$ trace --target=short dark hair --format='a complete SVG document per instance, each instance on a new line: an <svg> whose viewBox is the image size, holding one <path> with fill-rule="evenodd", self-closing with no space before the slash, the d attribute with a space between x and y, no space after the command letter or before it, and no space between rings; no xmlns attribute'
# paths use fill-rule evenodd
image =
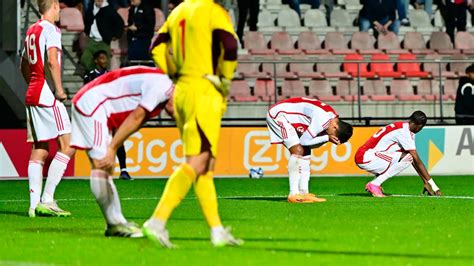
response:
<svg viewBox="0 0 474 266"><path fill-rule="evenodd" d="M95 60L102 54L106 54L104 55L108 56L108 53L104 50L100 50L96 51L93 55L93 59Z"/></svg>
<svg viewBox="0 0 474 266"><path fill-rule="evenodd" d="M417 125L426 125L427 121L427 117L425 113L419 110L417 110L409 117L409 121Z"/></svg>
<svg viewBox="0 0 474 266"><path fill-rule="evenodd" d="M472 64L466 68L465 72L466 74L470 73L474 73L474 64Z"/></svg>
<svg viewBox="0 0 474 266"><path fill-rule="evenodd" d="M343 121L339 120L338 125L338 129L336 133L337 135L337 137L341 143L341 144L347 142L351 137L353 133L353 128L350 124Z"/></svg>

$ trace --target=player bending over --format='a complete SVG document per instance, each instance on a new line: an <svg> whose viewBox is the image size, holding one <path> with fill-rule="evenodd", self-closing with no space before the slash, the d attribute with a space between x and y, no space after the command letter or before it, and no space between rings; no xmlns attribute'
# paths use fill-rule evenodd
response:
<svg viewBox="0 0 474 266"><path fill-rule="evenodd" d="M365 189L375 197L385 197L381 186L383 182L398 174L411 165L413 165L415 169L423 181L424 185L423 193L427 192L431 195L441 196L441 191L429 174L417 153L415 143L415 134L422 130L427 121L426 115L421 111L415 111L410 117L408 122L395 122L382 128L376 133L362 146L357 151L355 155L355 161L358 167L375 175L377 177L367 184Z"/></svg>
<svg viewBox="0 0 474 266"><path fill-rule="evenodd" d="M72 100L72 134L71 147L86 150L92 165L90 180L91 190L95 197L107 222L105 236L142 237L141 231L134 223L128 223L122 213L119 197L111 175L115 164L115 155L117 150L130 135L139 129L144 121L158 114L165 105L167 110L172 110L172 105L168 100L172 94L173 86L170 78L157 68L143 67L129 67L112 71L103 75L81 88ZM114 137L110 136L112 131L116 131Z"/></svg>
<svg viewBox="0 0 474 266"><path fill-rule="evenodd" d="M30 199L29 216L33 218L37 215L46 216L71 216L70 212L60 209L54 199L54 192L65 171L71 156L74 154L74 149L69 148L71 128L69 117L63 102L67 100L67 96L62 88L61 77L61 31L53 24L59 20L60 10L58 0L38 0L39 11L42 15L41 19L29 27L26 34L21 62L21 71L25 80L28 84L25 101L26 105L28 142L33 142L28 168ZM43 166L48 154L49 146L47 142L54 139L58 142L59 149L50 165L44 191L41 197L43 175Z"/></svg>
<svg viewBox="0 0 474 266"><path fill-rule="evenodd" d="M331 106L317 100L303 97L304 98L292 98L281 101L270 108L267 114L267 124L270 135L271 144L282 144L290 151L291 155L288 162L289 180L290 190L288 198L288 202L295 203L306 203L323 202L327 200L317 197L309 191L311 149L319 147L327 142L331 142L337 145L347 142L352 135L353 130L351 125L340 120L337 114Z"/></svg>

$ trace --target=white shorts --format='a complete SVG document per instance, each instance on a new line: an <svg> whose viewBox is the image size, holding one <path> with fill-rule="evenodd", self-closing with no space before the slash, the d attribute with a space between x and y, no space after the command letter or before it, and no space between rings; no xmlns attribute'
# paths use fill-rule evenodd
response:
<svg viewBox="0 0 474 266"><path fill-rule="evenodd" d="M295 129L287 120L283 114L278 115L274 120L267 112L266 121L270 136L270 140L272 144L282 144L289 149L295 145L300 144L299 137Z"/></svg>
<svg viewBox="0 0 474 266"><path fill-rule="evenodd" d="M91 117L85 116L80 113L72 105L72 123L71 146L77 149L86 150L90 158L99 160L105 157L107 150L112 138L111 133L107 125L107 116L104 110L100 107Z"/></svg>
<svg viewBox="0 0 474 266"><path fill-rule="evenodd" d="M369 150L364 153L363 161L367 163L357 164L359 168L360 168L373 174L378 175L385 173L391 165L398 163L403 152L395 151L377 152Z"/></svg>
<svg viewBox="0 0 474 266"><path fill-rule="evenodd" d="M59 136L71 133L71 123L66 109L63 103L57 101L55 106L51 107L30 106L26 106L27 124L27 142L43 142L55 139Z"/></svg>

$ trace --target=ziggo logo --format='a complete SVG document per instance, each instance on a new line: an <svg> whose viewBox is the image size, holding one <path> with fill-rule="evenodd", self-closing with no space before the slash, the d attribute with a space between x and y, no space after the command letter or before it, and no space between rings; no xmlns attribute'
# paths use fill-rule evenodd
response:
<svg viewBox="0 0 474 266"><path fill-rule="evenodd" d="M290 155L289 151L282 145L273 145L270 143L268 131L264 130L258 131L250 131L245 135L244 144L244 166L247 170L253 167L261 167L266 171L276 171L282 168L286 169L286 164L282 164L283 155L288 160ZM311 162L311 169L315 171L320 171L326 168L331 161L338 162L345 162L351 158L352 148L351 144L348 142L339 147L328 143L312 151ZM314 153L318 153L320 155L315 155Z"/></svg>

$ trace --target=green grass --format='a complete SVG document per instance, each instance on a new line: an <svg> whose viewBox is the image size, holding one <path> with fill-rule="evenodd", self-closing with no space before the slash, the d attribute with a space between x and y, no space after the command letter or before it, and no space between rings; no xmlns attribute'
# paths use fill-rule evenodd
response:
<svg viewBox="0 0 474 266"><path fill-rule="evenodd" d="M287 191L287 179L216 179L221 215L225 224L233 226L235 235L246 240L245 246L237 248L212 248L209 241L209 232L193 194L189 195L176 210L168 225L173 242L180 247L176 250L165 250L144 239L130 239L108 238L103 236L105 224L100 211L91 194L87 180L64 180L57 191L60 206L72 212L72 218L27 218L26 213L28 206L27 181L0 181L0 265L14 265L18 263L93 265L113 264L182 265L421 265L474 265L474 176L435 177L445 195L466 196L473 198L391 197L380 199L368 197L363 190L367 177L312 178L311 189L319 195L327 195L328 202L317 204L293 205L286 202L284 196ZM165 180L137 180L133 181L115 181L122 199L122 206L127 219L141 224L147 219L153 210L163 189ZM384 185L386 193L410 195L417 195L422 191L421 181L415 177L395 177Z"/></svg>

